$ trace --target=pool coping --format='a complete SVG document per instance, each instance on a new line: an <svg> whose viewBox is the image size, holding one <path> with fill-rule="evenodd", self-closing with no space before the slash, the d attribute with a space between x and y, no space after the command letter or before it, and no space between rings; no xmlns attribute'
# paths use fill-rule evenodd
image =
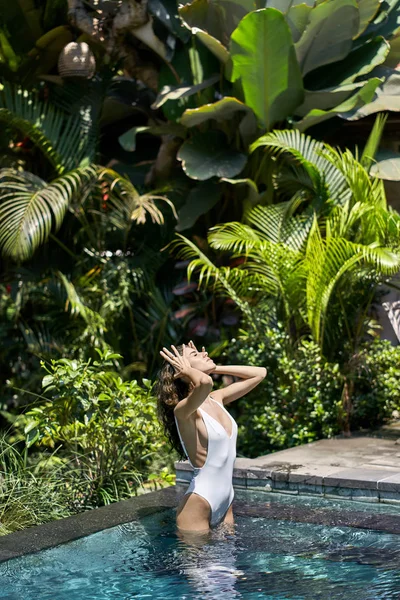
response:
<svg viewBox="0 0 400 600"><path fill-rule="evenodd" d="M279 493L296 495L307 494L333 499L344 499L375 503L398 505L400 514L400 440L378 440L372 437L355 436L345 439L338 437L319 441L276 452L253 459L247 458L236 458L233 474L233 484L235 488L261 490ZM188 485L193 475L193 469L187 460L175 462L176 480L177 485ZM360 449L364 447L368 450L361 454ZM374 457L367 460L368 453Z"/></svg>

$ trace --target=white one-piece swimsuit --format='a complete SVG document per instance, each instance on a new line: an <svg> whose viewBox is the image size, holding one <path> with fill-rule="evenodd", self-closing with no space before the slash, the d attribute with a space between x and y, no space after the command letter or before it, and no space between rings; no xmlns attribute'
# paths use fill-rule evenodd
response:
<svg viewBox="0 0 400 600"><path fill-rule="evenodd" d="M211 509L210 520L210 526L215 527L225 516L234 498L234 491L232 481L234 464L236 456L237 424L226 408L210 396L210 399L220 406L229 416L232 422L232 431L230 437L222 425L205 411L199 408L208 434L208 448L206 461L202 467L195 467L191 462L179 430L179 426L175 415L175 420L182 447L194 472L192 479L184 495L195 493L204 498L209 504Z"/></svg>

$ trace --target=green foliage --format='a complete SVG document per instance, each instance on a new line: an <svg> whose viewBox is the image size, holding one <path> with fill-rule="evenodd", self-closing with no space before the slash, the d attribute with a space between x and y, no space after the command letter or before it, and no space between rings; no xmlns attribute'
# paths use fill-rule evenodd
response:
<svg viewBox="0 0 400 600"><path fill-rule="evenodd" d="M400 347L391 345L388 340L374 340L369 345L365 344L354 358L355 365L353 374L354 390L352 414L352 421L355 427L372 428L380 425L392 416L393 411L400 410L400 396L398 383L400 374Z"/></svg>
<svg viewBox="0 0 400 600"><path fill-rule="evenodd" d="M274 451L341 434L346 417L342 399L342 393L345 380L343 368L338 362L330 362L323 357L319 348L313 341L302 339L295 347L281 323L270 328L270 320L258 312L256 316L257 333L247 324L247 331L241 330L237 339L232 340L229 351L224 355L228 363L262 366L267 368L267 378L235 407L239 430L239 440L238 453L245 456L254 457ZM386 341L375 340L362 344L358 355L354 358L355 364L351 377L354 388L350 416L350 430L368 429L381 425L391 418L393 411L400 409L400 395L398 389L398 379L400 375L400 349Z"/></svg>
<svg viewBox="0 0 400 600"><path fill-rule="evenodd" d="M240 84L233 93L254 110L262 126L268 130L277 122L289 118L304 131L310 126L336 115L352 119L381 110L388 110L392 105L392 89L397 86L396 73L392 68L394 58L389 59L392 42L394 57L399 33L398 18L400 4L397 0L391 4L368 0L343 0L301 3L267 2L264 8L242 2L231 6L228 17L223 6L218 2L206 6L196 0L178 9L183 21L223 64L225 75L231 82L240 77Z"/></svg>
<svg viewBox="0 0 400 600"><path fill-rule="evenodd" d="M95 149L90 131L94 124L82 107L81 114L68 115L62 110L49 103L45 103L41 101L37 92L32 92L10 84L7 80L2 85L0 91L0 120L32 139L51 163L57 173L61 174L68 170L93 162L95 155Z"/></svg>
<svg viewBox="0 0 400 600"><path fill-rule="evenodd" d="M198 134L183 143L177 155L178 160L182 161L182 167L186 174L194 179L203 181L215 176L220 177L233 177L241 172L246 162L246 157L242 154L233 150L227 150L227 138L222 132L214 131L207 134Z"/></svg>
<svg viewBox="0 0 400 600"><path fill-rule="evenodd" d="M18 449L18 445L9 443L5 434L1 433L0 441L0 536L54 520L61 519L76 513L76 507L80 492L65 480L66 470L64 463L55 453L49 456L42 455L35 463L26 458L26 454Z"/></svg>
<svg viewBox="0 0 400 600"><path fill-rule="evenodd" d="M47 447L53 449L61 443L64 455L73 456L80 470L90 474L90 486L86 489L87 495L85 503L100 505L102 494L118 491L120 497L137 489L146 477L155 458L165 451L165 442L156 413L155 399L151 394L151 382L143 379L144 387L139 386L137 381L123 381L114 369L120 356L111 352L98 350L100 359L96 361L86 361L62 359L52 360L49 366L42 365L47 372L42 382L43 392L48 399L36 403L14 421L13 425L17 432L16 441L24 440L27 448Z"/></svg>
<svg viewBox="0 0 400 600"><path fill-rule="evenodd" d="M243 18L231 36L230 51L232 63L232 71L230 78L233 82L240 79L246 104L254 111L262 128L269 130L278 122L283 120L294 111L297 106L302 103L304 95L301 73L296 57L293 44L288 26L282 13L277 10L270 9L252 12Z"/></svg>
<svg viewBox="0 0 400 600"><path fill-rule="evenodd" d="M378 283L387 280L400 269L399 240L400 216L388 210L382 181L370 178L364 167L349 151L341 152L296 131L276 131L262 136L252 147L253 151L262 146L276 160L275 183L278 193L286 200L274 205L249 207L243 216L249 225L235 222L218 225L210 229L208 239L211 248L219 252L229 252L232 259L241 258L240 264L234 267L216 265L198 248L182 236L175 244L179 249L178 256L192 260L188 266L188 276L197 271L199 284L226 294L248 313L254 305L274 307L274 312L295 341L306 331L325 353L330 351L332 357L345 339L355 351L370 326L368 314ZM353 313L354 298L351 292L364 281L364 295L358 298L359 317L352 321L346 318ZM339 305L343 318L338 323L337 314L331 307Z"/></svg>
<svg viewBox="0 0 400 600"><path fill-rule="evenodd" d="M48 183L37 176L27 171L20 171L9 169L0 169L0 245L3 255L12 257L15 261L22 261L31 257L37 248L47 240L52 230L57 231L60 227L68 207L79 194L83 194L85 189L98 180L98 176L95 167L91 166L73 170Z"/></svg>
<svg viewBox="0 0 400 600"><path fill-rule="evenodd" d="M231 364L246 364L267 367L267 376L261 384L238 404L237 420L239 428L239 441L238 452L244 456L255 457L274 451L329 437L340 433L341 395L343 383L338 364L327 362L323 357L317 344L311 341L302 340L294 350L289 337L280 323L275 329L268 325L268 319L258 316L257 321L257 333L247 324L248 332L242 330L238 338L232 341L231 349L225 359Z"/></svg>

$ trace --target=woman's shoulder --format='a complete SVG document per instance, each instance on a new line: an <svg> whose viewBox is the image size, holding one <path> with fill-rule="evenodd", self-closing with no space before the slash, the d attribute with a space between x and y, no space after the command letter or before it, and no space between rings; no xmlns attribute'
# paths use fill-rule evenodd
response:
<svg viewBox="0 0 400 600"><path fill-rule="evenodd" d="M196 419L197 417L197 410L189 414L188 415L186 409L185 411L186 404L185 400L187 400L186 398L182 398L176 405L173 410L174 410L174 414L177 419L181 421L192 421Z"/></svg>

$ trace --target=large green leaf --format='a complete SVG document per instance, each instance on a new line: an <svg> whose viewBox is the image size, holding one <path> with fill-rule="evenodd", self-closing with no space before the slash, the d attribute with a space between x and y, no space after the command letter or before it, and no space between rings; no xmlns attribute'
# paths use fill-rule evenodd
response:
<svg viewBox="0 0 400 600"><path fill-rule="evenodd" d="M390 40L390 49L385 61L384 66L395 69L400 65L400 30L396 37Z"/></svg>
<svg viewBox="0 0 400 600"><path fill-rule="evenodd" d="M187 127L192 127L200 124L210 119L221 121L229 119L238 112L250 112L251 110L247 105L232 97L227 96L222 99L212 104L207 104L195 109L187 109L183 114L180 120L181 123Z"/></svg>
<svg viewBox="0 0 400 600"><path fill-rule="evenodd" d="M191 190L185 203L178 212L178 225L175 227L176 231L183 231L193 226L199 217L209 211L219 201L221 192L219 186L213 181L205 181Z"/></svg>
<svg viewBox="0 0 400 600"><path fill-rule="evenodd" d="M301 70L304 75L322 66L344 59L350 51L352 46L352 41L359 29L359 14L356 0L328 0L312 8L314 9L310 12L308 25L300 39L296 44L296 53Z"/></svg>
<svg viewBox="0 0 400 600"><path fill-rule="evenodd" d="M344 118L349 118L345 116L351 114L354 109L357 114L357 108L361 106L361 111L372 100L378 87L382 80L377 78L372 78L358 91L352 96L334 108L327 110L313 109L301 120L294 124L296 128L303 132L309 127L338 115Z"/></svg>
<svg viewBox="0 0 400 600"><path fill-rule="evenodd" d="M389 52L389 43L381 37L377 37L372 40L367 42L352 52L343 60L337 62L328 68L322 67L314 71L307 76L305 84L306 88L312 90L320 90L351 84L357 79L370 73L376 67L384 62Z"/></svg>
<svg viewBox="0 0 400 600"><path fill-rule="evenodd" d="M236 187L242 191L242 195L238 197L240 198L244 205L248 205L253 206L259 201L260 197L257 186L254 181L248 178L242 179L237 179L221 178L221 182L225 182Z"/></svg>
<svg viewBox="0 0 400 600"><path fill-rule="evenodd" d="M60 227L69 204L89 181L97 180L97 170L92 166L72 171L50 183L45 182L37 176L26 171L18 171L10 169L1 169L0 174L0 243L3 254L11 257L15 260L25 260L31 257L37 247L46 241L52 229L56 230Z"/></svg>
<svg viewBox="0 0 400 600"><path fill-rule="evenodd" d="M386 0L381 3L381 9L378 13L377 18L373 21L371 29L387 39L389 39L398 33L400 26L400 0ZM365 34L368 34L369 29L368 27ZM378 27L374 26L377 22Z"/></svg>
<svg viewBox="0 0 400 600"><path fill-rule="evenodd" d="M185 43L187 42L190 36L190 32L183 28L178 15L176 0L148 0L148 12L163 24L173 35L178 37Z"/></svg>
<svg viewBox="0 0 400 600"><path fill-rule="evenodd" d="M297 107L294 114L302 117L306 115L311 111L315 109L320 109L325 110L333 108L344 102L354 91L363 88L365 85L365 81L341 86L314 91L310 90L305 90L304 103Z"/></svg>
<svg viewBox="0 0 400 600"><path fill-rule="evenodd" d="M208 49L218 60L224 64L228 62L229 58L230 58L229 53L225 46L217 39L201 29L196 27L192 28L192 32Z"/></svg>
<svg viewBox="0 0 400 600"><path fill-rule="evenodd" d="M168 86L164 86L158 95L156 100L151 106L152 109L160 108L167 100L176 100L194 95L200 91L209 87L221 79L218 73L210 78L196 85Z"/></svg>
<svg viewBox="0 0 400 600"><path fill-rule="evenodd" d="M246 156L229 148L226 137L221 131L211 131L205 134L197 134L192 138L184 142L178 152L177 156L178 160L182 161L182 166L186 174L193 179L202 180L207 180L214 176L221 177L233 177L242 171L246 163Z"/></svg>
<svg viewBox="0 0 400 600"><path fill-rule="evenodd" d="M178 10L181 17L185 24L191 29L198 28L206 32L227 47L229 43L230 36L243 17L255 8L253 0L193 0L193 2L180 6Z"/></svg>
<svg viewBox="0 0 400 600"><path fill-rule="evenodd" d="M370 74L376 77L381 77L383 80L377 89L375 95L365 105L357 106L340 110L340 116L348 120L356 120L377 112L389 110L392 111L400 111L400 71L387 68L388 67L379 66Z"/></svg>
<svg viewBox="0 0 400 600"><path fill-rule="evenodd" d="M386 150L380 150L376 155L376 162L371 166L370 173L373 175L382 179L394 181L400 181L400 154L392 151Z"/></svg>
<svg viewBox="0 0 400 600"><path fill-rule="evenodd" d="M253 12L243 18L238 27L232 34L230 49L233 66L230 81L241 80L246 104L252 108L263 127L270 129L276 122L285 120L303 100L303 88L301 74L297 61L289 28L282 13L272 8Z"/></svg>
<svg viewBox="0 0 400 600"><path fill-rule="evenodd" d="M283 13L289 13L291 9L302 4L311 7L315 4L314 0L266 0L265 5L266 8L274 8L281 11Z"/></svg>
<svg viewBox="0 0 400 600"><path fill-rule="evenodd" d="M136 150L136 138L139 133L146 133L157 136L166 135L171 135L185 139L187 130L177 123L164 123L158 126L143 126L133 127L119 137L118 140L120 144L125 151L132 152Z"/></svg>
<svg viewBox="0 0 400 600"><path fill-rule="evenodd" d="M358 4L359 8L359 28L357 34L357 38L364 32L379 10L380 4L380 0L359 0Z"/></svg>
<svg viewBox="0 0 400 600"><path fill-rule="evenodd" d="M304 32L308 23L309 18L312 7L303 3L292 7L289 11L286 17L289 26L291 31L293 41L296 42L298 41Z"/></svg>

